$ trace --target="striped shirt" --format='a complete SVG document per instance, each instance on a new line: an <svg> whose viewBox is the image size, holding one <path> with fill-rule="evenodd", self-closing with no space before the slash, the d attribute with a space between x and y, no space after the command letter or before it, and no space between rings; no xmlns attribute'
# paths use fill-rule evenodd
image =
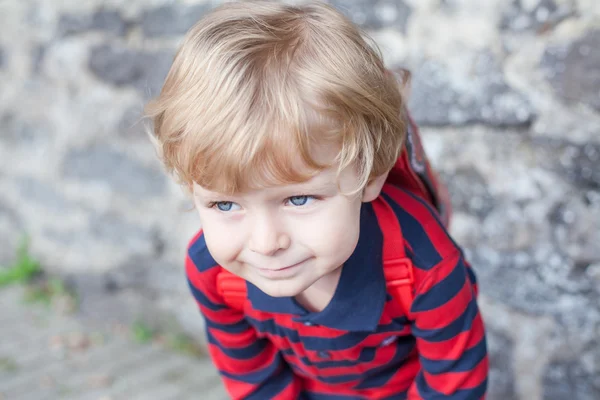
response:
<svg viewBox="0 0 600 400"><path fill-rule="evenodd" d="M186 262L186 273L191 290L205 319L210 354L221 375L227 390L233 399L319 400L366 399L445 399L461 400L484 399L487 385L488 362L484 325L476 302L477 290L476 279L461 250L451 238L433 210L426 203L406 191L387 185L381 195L391 206L403 231L405 251L414 264L415 292L410 312L407 316L386 290L382 259L383 235L371 203L362 203L359 240L355 251L343 266L338 286L329 305L320 312L309 312L291 297L273 298L247 281L247 297L243 311L228 307L216 289L216 278L221 268L210 255L201 232L191 241Z"/></svg>

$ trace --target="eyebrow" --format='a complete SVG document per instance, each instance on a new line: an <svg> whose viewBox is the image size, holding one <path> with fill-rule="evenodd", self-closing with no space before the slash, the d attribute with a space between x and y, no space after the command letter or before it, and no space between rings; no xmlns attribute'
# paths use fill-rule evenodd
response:
<svg viewBox="0 0 600 400"><path fill-rule="evenodd" d="M337 179L320 178L322 179L311 180L304 182L296 183L285 185L275 190L276 196L295 194L308 194L317 193L325 191L329 191L333 189L337 189ZM237 194L230 195L212 191L201 188L203 192L195 191L193 193L194 197L206 199L207 198L238 198L241 196Z"/></svg>

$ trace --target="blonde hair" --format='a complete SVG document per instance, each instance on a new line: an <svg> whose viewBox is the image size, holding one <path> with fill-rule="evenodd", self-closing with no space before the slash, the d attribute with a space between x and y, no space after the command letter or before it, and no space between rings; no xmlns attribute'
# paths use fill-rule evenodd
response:
<svg viewBox="0 0 600 400"><path fill-rule="evenodd" d="M357 27L332 7L318 2L297 7L269 2L234 2L218 7L195 24L187 34L175 58L159 96L147 105L146 114L153 122L153 139L166 169L188 188L194 182L210 190L231 194L248 189L270 185L302 182L329 165L318 164L311 155L311 147L332 142L341 149L335 160L339 172L355 164L360 178L360 190L372 179L389 171L398 157L405 135L404 105L396 79L385 68L377 46L368 43Z"/></svg>

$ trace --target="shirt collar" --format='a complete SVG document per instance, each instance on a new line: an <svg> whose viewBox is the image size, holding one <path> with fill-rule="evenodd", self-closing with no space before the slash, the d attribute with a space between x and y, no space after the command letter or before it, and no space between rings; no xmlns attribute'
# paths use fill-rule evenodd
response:
<svg viewBox="0 0 600 400"><path fill-rule="evenodd" d="M355 250L343 266L338 286L330 303L323 311L315 313L308 312L291 297L271 297L250 283L247 283L248 297L253 307L260 311L296 315L295 320L309 324L324 326L334 329L348 331L375 331L381 317L386 299L386 286L382 263L382 254L383 236L373 209L370 203L363 203L361 207L359 240Z"/></svg>

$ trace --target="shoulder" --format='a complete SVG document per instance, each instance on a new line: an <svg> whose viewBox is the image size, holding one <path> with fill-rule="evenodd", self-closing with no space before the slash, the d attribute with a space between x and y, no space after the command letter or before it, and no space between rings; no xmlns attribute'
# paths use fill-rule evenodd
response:
<svg viewBox="0 0 600 400"><path fill-rule="evenodd" d="M421 198L407 191L392 185L385 185L381 195L386 202L391 206L398 220L402 233L407 253L417 268L424 270L430 270L447 259L455 258L461 251L444 226L434 208Z"/></svg>
<svg viewBox="0 0 600 400"><path fill-rule="evenodd" d="M210 253L207 247L204 235L202 230L198 231L188 243L186 258L190 260L195 266L199 271L206 271L212 268L218 267L218 265Z"/></svg>
<svg viewBox="0 0 600 400"><path fill-rule="evenodd" d="M212 292L216 290L217 276L221 269L208 250L204 236L202 231L198 231L188 244L187 253L185 259L185 272L189 285L196 296L197 291L207 292L206 291Z"/></svg>

